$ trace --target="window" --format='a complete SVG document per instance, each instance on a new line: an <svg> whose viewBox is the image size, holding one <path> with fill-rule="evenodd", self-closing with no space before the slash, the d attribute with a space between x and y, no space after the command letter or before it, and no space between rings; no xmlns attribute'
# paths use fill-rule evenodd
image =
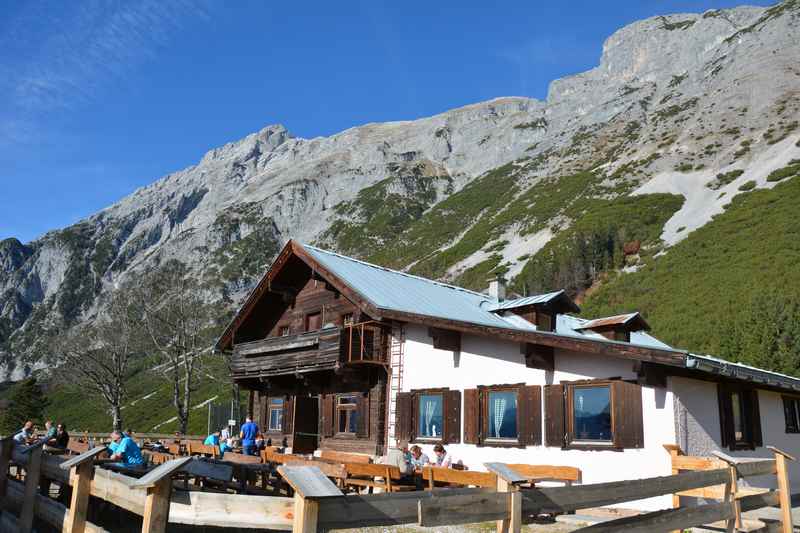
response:
<svg viewBox="0 0 800 533"><path fill-rule="evenodd" d="M721 437L721 445L732 450L752 450L763 445L760 421L760 415L757 390L737 384L727 383L719 383L718 391Z"/></svg>
<svg viewBox="0 0 800 533"><path fill-rule="evenodd" d="M268 432L278 432L282 431L283 422L284 402L284 398L270 398L268 401Z"/></svg>
<svg viewBox="0 0 800 533"><path fill-rule="evenodd" d="M421 439L427 439L440 440L443 435L443 394L420 394L418 405L418 427L417 436Z"/></svg>
<svg viewBox="0 0 800 533"><path fill-rule="evenodd" d="M517 415L518 395L516 391L493 391L489 390L487 394L487 409L488 415L487 420L488 424L486 434L488 439L517 441L518 437L518 426Z"/></svg>
<svg viewBox="0 0 800 533"><path fill-rule="evenodd" d="M611 409L611 392L609 384L600 386L576 386L572 388L571 409L571 434L575 443L605 443L609 444L613 443Z"/></svg>
<svg viewBox="0 0 800 533"><path fill-rule="evenodd" d="M783 402L784 408L786 433L800 433L800 398L783 396Z"/></svg>
<svg viewBox="0 0 800 533"><path fill-rule="evenodd" d="M544 386L545 436L545 446L578 449L609 449L618 450L644 447L644 439L641 386L635 383L614 379L607 380L587 380Z"/></svg>
<svg viewBox="0 0 800 533"><path fill-rule="evenodd" d="M353 313L347 313L342 315L341 319L342 323L342 326L346 327L354 324L354 318Z"/></svg>
<svg viewBox="0 0 800 533"><path fill-rule="evenodd" d="M306 315L305 326L306 324L306 331L315 331L320 329L322 324L321 321L322 317L320 312L317 312Z"/></svg>
<svg viewBox="0 0 800 533"><path fill-rule="evenodd" d="M337 433L354 434L358 432L359 415L358 408L358 397L355 395L343 395L337 397L337 403L336 407L337 413Z"/></svg>
<svg viewBox="0 0 800 533"><path fill-rule="evenodd" d="M288 325L283 325L278 327L278 336L282 337L289 336L290 332L290 329Z"/></svg>

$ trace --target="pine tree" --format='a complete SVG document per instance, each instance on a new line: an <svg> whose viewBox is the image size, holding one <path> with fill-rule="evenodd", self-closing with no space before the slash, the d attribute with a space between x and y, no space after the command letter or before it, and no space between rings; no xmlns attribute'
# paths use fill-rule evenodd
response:
<svg viewBox="0 0 800 533"><path fill-rule="evenodd" d="M36 379L31 377L15 385L9 398L9 402L0 419L0 431L4 434L12 434L20 430L27 420L32 420L36 423L43 424L44 410L47 406L47 401Z"/></svg>

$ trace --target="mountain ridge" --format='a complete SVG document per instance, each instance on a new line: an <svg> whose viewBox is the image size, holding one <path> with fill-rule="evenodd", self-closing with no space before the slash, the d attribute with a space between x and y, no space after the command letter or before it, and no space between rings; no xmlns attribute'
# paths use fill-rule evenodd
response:
<svg viewBox="0 0 800 533"><path fill-rule="evenodd" d="M480 289L488 275L511 274L519 291L534 290L560 281L579 293L603 271L620 268L622 241L641 240L643 250L636 260L625 257L625 268L638 269L712 219L752 180L756 189L775 187L767 176L798 158L800 71L793 58L800 56L800 2L792 0L767 8L750 7L652 17L621 28L605 41L598 67L551 82L546 100L508 96L471 104L420 119L355 126L328 137L298 138L278 123L206 152L197 164L169 174L71 226L49 232L29 243L0 241L0 378L17 378L50 364L43 339L103 312L102 296L126 278L140 275L158 262L175 257L187 263L210 300L222 296L225 309L239 301L284 241L293 237L419 274ZM714 204L702 223L692 226L679 221L691 218L696 203ZM737 169L742 173L710 194L707 183ZM564 273L543 258L565 257ZM588 242L602 235L611 243L607 248ZM621 212L632 222L619 221Z"/></svg>

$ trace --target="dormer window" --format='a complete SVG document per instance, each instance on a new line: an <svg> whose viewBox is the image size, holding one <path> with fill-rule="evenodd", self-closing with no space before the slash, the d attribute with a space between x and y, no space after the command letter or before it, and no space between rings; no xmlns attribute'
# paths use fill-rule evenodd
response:
<svg viewBox="0 0 800 533"><path fill-rule="evenodd" d="M638 312L622 315L617 315L589 321L576 328L576 330L591 331L599 334L611 340L626 342L630 342L632 332L642 331L646 331L651 328Z"/></svg>

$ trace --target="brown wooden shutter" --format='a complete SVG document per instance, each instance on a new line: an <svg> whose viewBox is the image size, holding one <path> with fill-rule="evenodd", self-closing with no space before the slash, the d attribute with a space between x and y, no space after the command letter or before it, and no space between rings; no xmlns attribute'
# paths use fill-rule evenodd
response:
<svg viewBox="0 0 800 533"><path fill-rule="evenodd" d="M763 446L763 441L760 417L760 411L758 393L756 389L749 390L750 396L750 409L751 427L753 432L752 437L752 441L755 447L759 447Z"/></svg>
<svg viewBox="0 0 800 533"><path fill-rule="evenodd" d="M357 398L357 408L358 416L356 432L356 436L359 438L367 438L369 435L369 424L370 420L369 405L369 394L365 397L363 394L359 394Z"/></svg>
<svg viewBox="0 0 800 533"><path fill-rule="evenodd" d="M733 450L735 447L735 437L733 425L733 414L730 391L725 384L721 383L718 386L718 399L721 439L721 447L728 447Z"/></svg>
<svg viewBox="0 0 800 533"><path fill-rule="evenodd" d="M519 441L521 446L534 445L540 445L542 441L542 437L541 430L542 426L541 409L541 387L537 385L531 386L521 386L519 390L519 403L518 407L519 431Z"/></svg>
<svg viewBox="0 0 800 533"><path fill-rule="evenodd" d="M564 438L565 432L564 389L564 385L548 385L544 387L545 413L545 432L546 446L563 447L565 444Z"/></svg>
<svg viewBox="0 0 800 533"><path fill-rule="evenodd" d="M443 404L445 423L444 421L443 443L461 443L461 392L457 390L448 390L443 392L444 400Z"/></svg>
<svg viewBox="0 0 800 533"><path fill-rule="evenodd" d="M463 391L464 409L464 443L471 444L479 444L480 439L479 420L479 396L478 389L467 389Z"/></svg>
<svg viewBox="0 0 800 533"><path fill-rule="evenodd" d="M288 399L284 399L284 407L282 423L282 433L287 434L293 433L294 403L294 397L289 397Z"/></svg>
<svg viewBox="0 0 800 533"><path fill-rule="evenodd" d="M335 417L334 403L335 399L335 395L329 395L321 395L322 408L321 410L322 414L321 418L322 430L322 437L331 437L334 435Z"/></svg>
<svg viewBox="0 0 800 533"><path fill-rule="evenodd" d="M413 423L413 394L409 392L398 392L396 400L395 437L400 443L406 443L412 441Z"/></svg>
<svg viewBox="0 0 800 533"><path fill-rule="evenodd" d="M612 406L613 410L613 437L615 446L623 449L644 447L642 401L642 392L640 384L617 381L612 384L613 390Z"/></svg>
<svg viewBox="0 0 800 533"><path fill-rule="evenodd" d="M268 403L269 399L266 393L262 393L259 397L259 413L258 418L259 422L259 427L265 432L268 428L269 419Z"/></svg>

